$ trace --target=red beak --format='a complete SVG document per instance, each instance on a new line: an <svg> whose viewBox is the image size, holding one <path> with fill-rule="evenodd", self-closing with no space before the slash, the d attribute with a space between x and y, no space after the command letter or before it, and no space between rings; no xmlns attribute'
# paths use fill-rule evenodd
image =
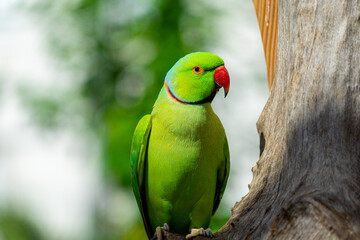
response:
<svg viewBox="0 0 360 240"><path fill-rule="evenodd" d="M215 83L221 88L222 86L224 89L224 97L226 97L229 91L230 83L230 78L227 69L223 66L221 66L215 69L214 78Z"/></svg>

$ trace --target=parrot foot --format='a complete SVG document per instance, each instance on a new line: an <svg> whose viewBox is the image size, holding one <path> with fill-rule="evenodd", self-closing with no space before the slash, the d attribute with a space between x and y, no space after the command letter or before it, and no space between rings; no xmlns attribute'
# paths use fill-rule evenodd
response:
<svg viewBox="0 0 360 240"><path fill-rule="evenodd" d="M156 239L161 240L163 240L163 231L169 231L169 227L167 223L166 224L165 222L163 227L158 226L155 231Z"/></svg>
<svg viewBox="0 0 360 240"><path fill-rule="evenodd" d="M203 229L205 228L200 228L198 229L194 228L192 229L190 234L186 235L186 239L190 239L195 237L198 236L212 237L213 235L211 229L209 228L205 230Z"/></svg>

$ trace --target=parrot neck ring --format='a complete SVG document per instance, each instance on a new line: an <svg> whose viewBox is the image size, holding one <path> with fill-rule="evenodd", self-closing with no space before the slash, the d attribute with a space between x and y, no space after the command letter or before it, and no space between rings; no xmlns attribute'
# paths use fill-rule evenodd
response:
<svg viewBox="0 0 360 240"><path fill-rule="evenodd" d="M181 100L174 95L168 86L166 82L167 81L164 81L164 85L167 93L170 98L174 101L181 104L199 105L206 103L211 103L214 98L216 94L219 89L219 88L216 84L215 90L207 97L199 101L187 101Z"/></svg>

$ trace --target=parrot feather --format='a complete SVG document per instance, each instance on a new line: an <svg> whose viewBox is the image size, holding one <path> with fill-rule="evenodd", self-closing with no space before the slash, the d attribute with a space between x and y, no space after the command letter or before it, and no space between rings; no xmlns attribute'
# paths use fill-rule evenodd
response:
<svg viewBox="0 0 360 240"><path fill-rule="evenodd" d="M149 220L144 192L144 172L146 158L146 154L151 127L151 115L147 114L139 122L137 126L133 137L131 153L131 178L133 189L137 202L139 209L141 213L144 224L148 237L152 236L153 232Z"/></svg>
<svg viewBox="0 0 360 240"><path fill-rule="evenodd" d="M214 203L212 215L213 213L214 215L219 205L226 187L227 181L229 176L230 168L230 157L228 144L226 136L225 138L224 149L224 153L225 161L223 161L223 163L221 167L218 171L217 185L216 190Z"/></svg>

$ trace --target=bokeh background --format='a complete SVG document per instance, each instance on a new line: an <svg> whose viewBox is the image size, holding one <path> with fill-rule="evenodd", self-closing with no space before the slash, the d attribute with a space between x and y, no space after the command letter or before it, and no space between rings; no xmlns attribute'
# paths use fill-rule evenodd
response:
<svg viewBox="0 0 360 240"><path fill-rule="evenodd" d="M162 85L166 73L179 58L192 51L210 51L222 57L231 76L231 85L228 97L224 99L222 93L218 94L212 105L222 122L227 133L231 155L231 171L227 189L219 209L211 223L212 230L216 230L224 224L230 215L230 208L245 195L252 178L251 167L255 165L259 154L258 135L256 129L256 122L269 95L263 51L255 13L251 0L197 0L64 0L60 1L44 0L1 0L0 5L0 239L15 240L55 239L60 240L80 240L145 239L145 233L131 188L129 174L129 154L132 135L138 121L144 115L151 112L152 106Z"/></svg>

